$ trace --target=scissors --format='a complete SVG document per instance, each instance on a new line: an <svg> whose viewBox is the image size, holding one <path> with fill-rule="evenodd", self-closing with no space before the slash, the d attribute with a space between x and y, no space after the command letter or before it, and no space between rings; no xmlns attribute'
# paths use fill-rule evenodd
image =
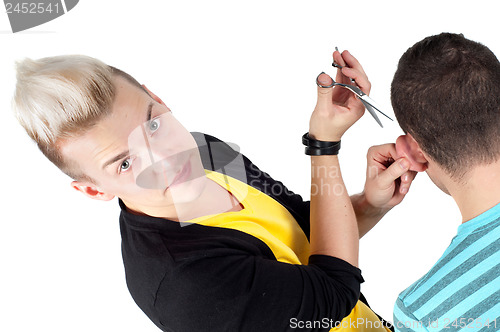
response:
<svg viewBox="0 0 500 332"><path fill-rule="evenodd" d="M377 111L392 121L394 120L380 110L382 109L366 94L358 87L353 79L351 79L351 84L345 84L336 82L330 74L330 76L332 79L332 84L328 85L321 85L318 80L319 74L316 80L316 84L320 87L325 88L329 88L334 86L338 86L346 88L354 93L360 100L364 105L368 111L379 125L383 128L383 126L375 111ZM333 62L331 66L341 69L343 67ZM334 48L338 51L338 47Z"/></svg>

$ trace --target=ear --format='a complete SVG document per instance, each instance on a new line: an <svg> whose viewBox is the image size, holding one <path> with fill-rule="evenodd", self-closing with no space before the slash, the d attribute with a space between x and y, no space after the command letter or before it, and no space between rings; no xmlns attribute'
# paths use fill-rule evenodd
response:
<svg viewBox="0 0 500 332"><path fill-rule="evenodd" d="M419 145L411 135L407 134L399 137L396 141L396 150L399 158L404 157L410 162L410 171L423 172L428 168L428 161L426 158Z"/></svg>
<svg viewBox="0 0 500 332"><path fill-rule="evenodd" d="M72 181L71 185L75 190L79 191L88 197L98 200L108 201L114 198L114 195L104 193L98 188L95 185L88 183L76 181Z"/></svg>
<svg viewBox="0 0 500 332"><path fill-rule="evenodd" d="M154 100L163 105L166 106L166 104L157 96L152 92L143 84L142 85L142 86Z"/></svg>

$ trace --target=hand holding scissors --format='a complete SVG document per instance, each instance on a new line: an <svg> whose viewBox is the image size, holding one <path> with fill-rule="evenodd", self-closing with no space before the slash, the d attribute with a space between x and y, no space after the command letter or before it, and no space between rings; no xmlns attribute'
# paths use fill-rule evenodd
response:
<svg viewBox="0 0 500 332"><path fill-rule="evenodd" d="M319 87L324 88L330 88L334 86L339 86L348 89L356 95L364 105L368 111L380 126L383 127L383 126L375 111L376 110L389 119L393 121L389 116L382 112L380 107L357 85L355 76L367 78L364 71L357 60L347 51L344 51L341 55L337 48L335 48L333 66L339 69L336 76L336 81L332 79L332 83L325 85L320 83L319 78L322 73L317 77L316 82ZM367 79L364 85L368 87L368 91L371 86ZM346 62L350 62L351 66L347 67ZM355 68L357 68L357 73Z"/></svg>
<svg viewBox="0 0 500 332"><path fill-rule="evenodd" d="M316 106L310 120L309 131L310 136L318 140L333 142L339 141L345 131L349 128L364 114L365 106L358 97L349 90L344 88L334 88L335 82L346 84L351 83L350 79L355 79L357 86L363 93L368 94L371 87L370 83L363 69L359 63L353 56L346 52L342 55L338 52L334 52L334 59L342 65L345 65L344 58L349 66L338 71L336 77L336 82L330 76L323 73L318 76L316 82L318 85L318 98Z"/></svg>

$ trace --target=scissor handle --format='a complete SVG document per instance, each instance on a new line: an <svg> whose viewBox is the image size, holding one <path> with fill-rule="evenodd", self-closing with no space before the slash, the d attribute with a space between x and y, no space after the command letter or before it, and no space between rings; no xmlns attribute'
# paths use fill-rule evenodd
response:
<svg viewBox="0 0 500 332"><path fill-rule="evenodd" d="M335 84L333 85L340 86L341 86L348 89L354 93L359 97L366 95L359 87L352 85L342 83L338 83L334 81Z"/></svg>
<svg viewBox="0 0 500 332"><path fill-rule="evenodd" d="M322 72L317 76L316 81L317 86L321 87L322 88L330 88L334 86L341 86L348 89L354 93L359 97L364 96L365 94L359 87L352 85L347 84L339 83L334 80L332 76L324 72ZM323 85L319 83L318 79L321 74L327 74L332 79L332 83L329 85Z"/></svg>

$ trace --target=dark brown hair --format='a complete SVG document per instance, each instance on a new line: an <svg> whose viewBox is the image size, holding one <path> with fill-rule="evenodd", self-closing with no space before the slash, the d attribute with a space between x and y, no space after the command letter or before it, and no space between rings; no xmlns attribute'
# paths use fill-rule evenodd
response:
<svg viewBox="0 0 500 332"><path fill-rule="evenodd" d="M424 152L443 167L451 176L461 178L473 165L486 164L496 161L500 155L500 63L494 54L484 45L467 39L462 34L441 33L443 34L428 37L417 43L406 51L401 58L391 86L391 99L394 111L402 129L413 136Z"/></svg>

